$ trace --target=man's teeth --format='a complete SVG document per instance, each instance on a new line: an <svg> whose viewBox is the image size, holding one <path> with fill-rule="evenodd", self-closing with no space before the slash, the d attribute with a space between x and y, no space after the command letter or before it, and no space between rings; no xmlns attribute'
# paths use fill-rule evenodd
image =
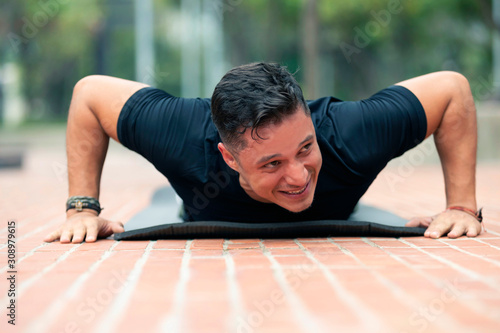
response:
<svg viewBox="0 0 500 333"><path fill-rule="evenodd" d="M296 191L285 191L285 193L292 194L298 194L302 193L305 189L305 187L300 190Z"/></svg>

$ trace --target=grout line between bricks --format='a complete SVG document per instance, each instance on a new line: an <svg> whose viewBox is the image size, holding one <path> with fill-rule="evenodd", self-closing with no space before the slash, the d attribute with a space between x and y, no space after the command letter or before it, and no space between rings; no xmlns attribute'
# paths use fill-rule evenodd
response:
<svg viewBox="0 0 500 333"><path fill-rule="evenodd" d="M435 277L421 269L417 268L416 266L411 264L405 260L400 256L386 250L386 248L382 247L368 239L362 238L365 242L373 247L380 249L397 261L401 263L436 286L438 288L446 289L444 288L453 289L451 288L458 289L454 287L450 287L450 282L445 283L440 279ZM468 299L461 304L478 314L488 316L492 319L497 320L498 313L490 307L479 302L475 299Z"/></svg>
<svg viewBox="0 0 500 333"><path fill-rule="evenodd" d="M474 241L485 244L497 250L500 250L500 247L490 244L486 242L481 239L473 238Z"/></svg>
<svg viewBox="0 0 500 333"><path fill-rule="evenodd" d="M124 312L130 303L130 299L140 278L143 268L148 259L154 245L157 241L150 241L143 254L137 261L126 280L124 287L112 303L107 312L102 318L95 331L98 332L108 333L117 330L113 329L119 322L120 324Z"/></svg>
<svg viewBox="0 0 500 333"><path fill-rule="evenodd" d="M48 220L52 220L56 218L61 214L60 212L56 213L52 213L54 212L50 210L46 211L43 212L46 214L41 215L41 216L37 214L36 216L34 215L31 217L26 218L21 220L15 219L17 218L10 219L8 220L15 221L16 221L16 226L17 228L21 227L23 228L29 226L33 221ZM5 232L6 233L8 229L8 227L7 227L0 229L0 234ZM20 239L22 238L18 238L18 240Z"/></svg>
<svg viewBox="0 0 500 333"><path fill-rule="evenodd" d="M49 244L50 243L43 243L28 252L22 257L17 260L17 264L21 263L22 261L31 256L39 249ZM9 266L7 265L3 267L0 269L0 273L7 271Z"/></svg>
<svg viewBox="0 0 500 333"><path fill-rule="evenodd" d="M18 295L21 295L28 288L40 278L48 272L52 270L54 268L61 262L68 258L70 254L76 251L79 247L83 245L83 243L79 243L81 244L77 244L57 258L55 262L46 267L40 272L36 274L26 281L20 285L18 291Z"/></svg>
<svg viewBox="0 0 500 333"><path fill-rule="evenodd" d="M466 254L480 259L487 262L499 267L500 267L500 262L477 254L472 253L454 245L448 243L440 239L437 240L440 241L440 242L446 244L450 247L458 251Z"/></svg>
<svg viewBox="0 0 500 333"><path fill-rule="evenodd" d="M191 257L191 245L194 240L187 240L186 243L179 274L179 279L175 288L175 292L173 298L172 311L161 320L158 331L162 332L177 333L183 333L182 326L186 297L185 299L187 285L190 278L190 274L189 265Z"/></svg>
<svg viewBox="0 0 500 333"><path fill-rule="evenodd" d="M484 279L480 274L466 268L449 260L429 252L405 240L400 238L400 242L409 245L414 248L423 253L424 253L438 261L439 261L474 280L479 281L486 284L494 290L498 289L499 286L487 279Z"/></svg>
<svg viewBox="0 0 500 333"><path fill-rule="evenodd" d="M38 227L16 239L16 242L19 242L29 237L43 231L45 229L50 228L48 227L53 228L53 225L58 224L62 224L63 218L61 217L59 218L59 219L56 217L49 219L47 223L45 223L41 226ZM55 216L59 215L60 214L56 214Z"/></svg>
<svg viewBox="0 0 500 333"><path fill-rule="evenodd" d="M496 231L489 230L485 233L488 233L496 235L496 236L500 236L500 233L494 232Z"/></svg>
<svg viewBox="0 0 500 333"><path fill-rule="evenodd" d="M374 313L367 307L354 295L346 290L338 280L334 273L333 273L306 248L297 240L295 242L306 255L309 258L319 267L326 279L335 292L340 298L351 310L351 312L359 318L359 322L363 324L363 331L387 331L385 326L379 319L375 313ZM335 243L329 238L327 240L337 246L344 253L343 248Z"/></svg>
<svg viewBox="0 0 500 333"><path fill-rule="evenodd" d="M240 287L238 284L236 277L236 272L234 260L231 254L228 250L228 244L229 240L225 239L223 245L223 256L225 260L226 266L226 272L227 286L230 303L231 313L229 317L228 328L228 332L233 332L237 331L238 318L242 318L245 313L243 306L242 297L240 291Z"/></svg>
<svg viewBox="0 0 500 333"><path fill-rule="evenodd" d="M423 250L417 246L413 244L409 243L404 240L400 239L403 242L409 244L416 249L439 261L463 274L472 279L480 282L487 285L494 290L498 290L499 287L497 283L492 282L490 279L486 279L481 275L475 272L461 266L451 261ZM484 312L488 311L488 308L483 308ZM494 319L497 320L499 319Z"/></svg>
<svg viewBox="0 0 500 333"><path fill-rule="evenodd" d="M47 332L53 322L57 319L59 314L64 310L67 303L74 299L84 284L88 279L106 259L110 257L114 249L119 243L119 241L115 241L109 249L105 251L101 257L95 262L71 284L63 295L51 303L50 307L37 318L33 320L31 325L27 328L26 332L33 332L42 333Z"/></svg>
<svg viewBox="0 0 500 333"><path fill-rule="evenodd" d="M426 251L420 247L403 239L399 238L399 241L417 250L442 263L467 276L472 279L482 282L486 284L494 289L496 289L498 286L491 285L491 284L488 280L482 279L481 275L449 260L432 253Z"/></svg>
<svg viewBox="0 0 500 333"><path fill-rule="evenodd" d="M293 317L298 323L302 329L303 332L327 332L326 328L318 322L317 318L310 312L290 286L286 279L283 269L279 263L265 246L262 240L260 240L259 245L264 255L270 262L274 277L283 292L284 297L290 305Z"/></svg>
<svg viewBox="0 0 500 333"><path fill-rule="evenodd" d="M449 238L447 239L445 238L446 241L451 242L459 242L467 237L467 239L472 239L470 240L477 239L484 239L491 240L500 239L500 237L491 236L493 237L484 236L483 234L482 234L475 237L471 237L463 236L459 238Z"/></svg>
<svg viewBox="0 0 500 333"><path fill-rule="evenodd" d="M72 253L84 243L82 243L74 246L70 249L57 258L53 263L47 266L42 270L20 284L18 288L17 295L18 298L32 285L44 275L50 271L61 262L63 261ZM8 298L4 298L0 303L1 304L8 302Z"/></svg>
<svg viewBox="0 0 500 333"><path fill-rule="evenodd" d="M414 310L418 307L426 305L421 301L417 299L413 296L374 269L372 269L363 262L357 256L347 249L336 243L332 240L331 242L339 247L342 252L351 257L357 262L378 280L381 284L385 286L394 297L399 300L399 302ZM437 323L440 328L440 332L444 332L449 331L449 328L452 328L451 331L456 332L460 330L460 326L456 325L453 319L446 315L446 316L440 318L440 319ZM361 238L364 242L366 238L362 237Z"/></svg>

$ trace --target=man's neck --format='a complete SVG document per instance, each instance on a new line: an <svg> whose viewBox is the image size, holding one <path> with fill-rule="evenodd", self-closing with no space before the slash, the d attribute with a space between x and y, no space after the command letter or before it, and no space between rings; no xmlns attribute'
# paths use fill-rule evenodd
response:
<svg viewBox="0 0 500 333"><path fill-rule="evenodd" d="M247 194L249 196L253 199L260 202L267 203L272 203L272 202L268 200L263 198L254 192L252 188L250 187L245 179L240 174L239 179L240 185Z"/></svg>

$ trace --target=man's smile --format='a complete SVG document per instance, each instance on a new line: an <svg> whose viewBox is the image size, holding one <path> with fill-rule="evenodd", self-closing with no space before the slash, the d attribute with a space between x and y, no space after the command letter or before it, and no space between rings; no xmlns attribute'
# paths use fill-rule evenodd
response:
<svg viewBox="0 0 500 333"><path fill-rule="evenodd" d="M291 191L279 190L278 192L290 198L291 199L302 199L302 198L307 196L309 191L311 180L309 180L306 185L302 188L297 190L289 190Z"/></svg>

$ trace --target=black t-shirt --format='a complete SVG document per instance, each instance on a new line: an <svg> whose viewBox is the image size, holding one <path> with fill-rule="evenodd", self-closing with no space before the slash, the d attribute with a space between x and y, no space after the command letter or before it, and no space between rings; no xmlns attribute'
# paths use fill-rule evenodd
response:
<svg viewBox="0 0 500 333"><path fill-rule="evenodd" d="M211 119L210 108L210 99L191 99L174 97L164 91L153 88L144 88L135 93L124 106L119 117L117 128L119 141L128 148L139 153L152 163L169 181L184 203L185 219L191 221L213 220L250 222L319 220L326 219L347 219L358 201L379 173L392 158L399 156L425 139L427 124L425 113L418 99L406 88L399 86L391 86L364 100L344 102L332 97L326 97L308 102L323 160L312 206L299 213L290 212L275 204L259 202L249 197L240 185L238 174L227 166L216 146L221 140Z"/></svg>

